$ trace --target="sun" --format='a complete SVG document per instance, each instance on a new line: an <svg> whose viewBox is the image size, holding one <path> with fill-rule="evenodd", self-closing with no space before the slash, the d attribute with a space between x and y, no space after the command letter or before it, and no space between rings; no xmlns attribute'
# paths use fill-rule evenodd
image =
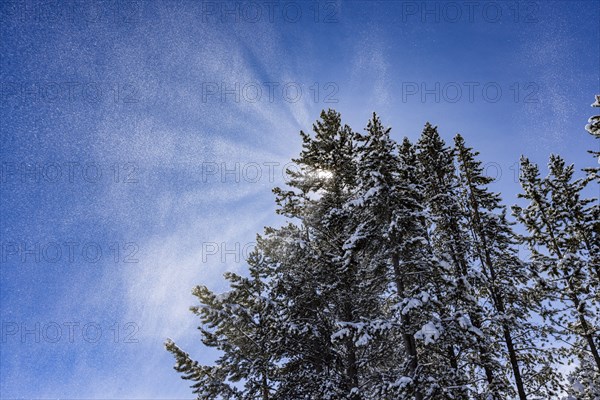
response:
<svg viewBox="0 0 600 400"><path fill-rule="evenodd" d="M321 179L330 179L333 177L333 173L330 171L320 169L316 171L316 176Z"/></svg>

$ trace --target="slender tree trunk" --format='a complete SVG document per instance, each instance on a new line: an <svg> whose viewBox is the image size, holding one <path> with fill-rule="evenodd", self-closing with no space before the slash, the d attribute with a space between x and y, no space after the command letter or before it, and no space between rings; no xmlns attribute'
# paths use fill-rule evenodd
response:
<svg viewBox="0 0 600 400"><path fill-rule="evenodd" d="M262 400L269 400L269 393L270 395L269 389L267 375L264 373L263 372L261 385L262 387Z"/></svg>
<svg viewBox="0 0 600 400"><path fill-rule="evenodd" d="M506 325L503 325L503 331L506 344L509 355L509 358L513 372L518 394L520 400L527 400L527 396L524 388L524 384L522 378L515 348L512 337L510 331Z"/></svg>
<svg viewBox="0 0 600 400"><path fill-rule="evenodd" d="M569 285L572 293L571 299L577 311L580 324L585 333L582 335L585 339L595 361L597 370L600 371L600 355L597 347L594 341L594 336L590 332L590 327L585 317L584 312L584 304L582 304L573 289L569 281ZM564 278L568 279L567 277Z"/></svg>

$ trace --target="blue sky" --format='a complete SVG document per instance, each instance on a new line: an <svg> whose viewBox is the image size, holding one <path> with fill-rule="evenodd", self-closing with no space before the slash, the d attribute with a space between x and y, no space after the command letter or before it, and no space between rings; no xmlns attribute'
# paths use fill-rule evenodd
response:
<svg viewBox="0 0 600 400"><path fill-rule="evenodd" d="M196 318L187 309L195 302L190 291L196 283L223 290L222 272L229 270L244 272L243 256L264 226L283 222L276 214L271 187L282 184L284 165L300 151L299 129L308 131L322 108L336 108L355 130L362 130L372 112L377 111L399 141L404 135L416 140L426 120L437 125L448 142L458 131L480 152L507 204L516 202L515 164L521 153L544 165L550 153L559 153L582 168L594 164L587 150L598 146L584 130L595 94L600 93L600 1L461 2L365 1L275 2L214 2L210 1L4 2L0 5L0 108L1 160L0 193L0 307L2 326L0 365L0 398L192 399L188 384L172 370L173 360L161 344L169 336L200 360L210 360L215 354L200 347Z"/></svg>

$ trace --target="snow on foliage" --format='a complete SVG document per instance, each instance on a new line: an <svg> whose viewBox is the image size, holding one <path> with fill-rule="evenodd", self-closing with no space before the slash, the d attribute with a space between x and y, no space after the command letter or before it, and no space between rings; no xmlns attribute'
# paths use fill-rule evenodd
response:
<svg viewBox="0 0 600 400"><path fill-rule="evenodd" d="M221 353L212 365L201 365L168 338L164 347L175 356L175 370L191 383L198 400L308 399L329 400L543 399L600 400L598 340L600 333L600 247L599 206L582 195L598 178L597 169L586 170L587 177L575 178L575 169L556 155L551 156L548 176L541 178L539 168L524 157L521 163L521 197L526 205L511 208L522 232L518 236L498 193L493 193L477 152L467 146L460 134L454 138L454 146L447 146L434 125L427 123L417 143L394 141L375 113L362 134L343 124L337 111L323 111L311 134L301 133L303 146L285 189L274 188L278 212L289 220L277 228L267 227L247 260L248 268L242 275L226 273L230 289L218 295L201 285L192 290L199 304L190 308L199 318L202 344ZM599 138L600 116L594 116L586 129ZM564 363L575 363L568 377L560 371ZM528 246L531 255L520 258L518 246ZM593 106L600 107L600 95Z"/></svg>

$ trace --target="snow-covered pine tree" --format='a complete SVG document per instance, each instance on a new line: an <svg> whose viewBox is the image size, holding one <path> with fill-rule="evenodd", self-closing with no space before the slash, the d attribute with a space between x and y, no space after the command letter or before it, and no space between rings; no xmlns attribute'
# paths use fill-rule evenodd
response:
<svg viewBox="0 0 600 400"><path fill-rule="evenodd" d="M299 158L294 160L299 170L291 173L291 178L288 183L292 190L275 189L281 214L300 220L310 254L302 264L288 267L302 289L306 286L315 288L314 298L307 299L309 304L298 303L293 305L294 312L290 317L290 323L297 332L297 340L303 340L308 335L314 335L330 348L316 355L310 348L298 347L298 353L287 355L300 369L291 368L289 364L284 368L292 381L303 380L311 390L296 394L291 387L287 398L344 399L358 400L369 396L376 356L378 341L368 339L373 332L372 326L364 322L373 320L377 312L378 296L372 292L377 286L369 284L370 266L362 260L359 248L352 247L353 219L350 211L344 207L355 188L356 176L355 153L355 134L348 126L342 125L340 114L330 110L321 114L321 119L313 126L314 136L302 132L303 148Z"/></svg>
<svg viewBox="0 0 600 400"><path fill-rule="evenodd" d="M586 400L600 400L600 370L594 368L595 362L591 354L580 353L579 358L579 363L575 369L569 376L569 381L571 385L569 399ZM592 193L597 193L594 205L590 207L589 211L586 216L587 224L589 226L586 238L589 257L590 269L597 271L600 269L600 206L599 202L600 194L600 167L593 167L584 169L587 174L587 178L588 184L592 185ZM585 128L595 139L600 139L600 115L595 115L589 118L588 123ZM600 151L596 150L589 150L596 162L600 165ZM600 289L597 285L593 290L595 290L596 304L600 303ZM600 107L600 95L595 95L595 102L590 105L593 107ZM579 339L580 347L585 347L585 342ZM600 350L600 339L596 341Z"/></svg>
<svg viewBox="0 0 600 400"><path fill-rule="evenodd" d="M392 257L393 276L399 303L398 311L403 335L406 343L415 349L408 352L408 361L415 386L415 400L435 398L444 392L444 387L449 387L455 382L456 374L454 368L446 363L439 365L436 361L442 359L448 347L439 339L439 330L446 330L439 316L444 314L443 294L445 282L444 267L435 256L427 233L427 217L424 203L423 188L419 181L419 170L415 147L406 136L398 148L399 168L395 193L396 198L388 235L394 242Z"/></svg>
<svg viewBox="0 0 600 400"><path fill-rule="evenodd" d="M493 182L493 178L486 176L480 161L476 157L480 154L467 146L461 135L455 135L455 155L459 169L459 177L463 204L467 212L468 227L473 239L474 258L479 264L481 292L488 315L493 315L492 323L498 327L489 331L498 334L491 339L496 342L503 342L505 346L503 354L510 371L505 372L507 377L512 372L513 382L519 399L524 400L528 398L551 398L557 395L559 377L552 368L553 356L551 351L540 346L540 342L546 340L545 331L530 320L536 308L529 295L531 276L528 265L517 257L517 237L506 217L506 207L502 205L500 195L491 191L488 186Z"/></svg>
<svg viewBox="0 0 600 400"><path fill-rule="evenodd" d="M442 316L448 326L446 339L449 362L456 369L458 378L463 379L462 386L469 391L469 395L475 398L487 398L500 399L504 397L507 389L499 372L501 368L496 355L496 345L490 339L489 325L483 309L480 305L475 288L479 285L479 277L472 269L469 262L473 249L467 229L467 216L460 203L460 195L452 149L446 146L438 133L437 128L427 123L417 143L417 156L419 161L420 175L430 218L430 234L436 255L442 263L449 266L445 300L447 304L446 315Z"/></svg>
<svg viewBox="0 0 600 400"><path fill-rule="evenodd" d="M423 399L467 398L468 394L463 386L465 380L461 375L458 363L454 364L455 358L454 350L459 348L464 344L461 338L456 339L456 324L453 318L449 318L448 295L455 283L449 264L436 256L428 230L428 224L432 221L426 201L425 188L421 180L421 168L416 152L416 147L405 137L399 147L400 167L396 198L396 205L389 231L395 234L399 262L394 270L394 277L401 302L398 307L405 332L414 333L418 363L416 367L418 380L417 387L422 388ZM402 317L410 317L403 321Z"/></svg>
<svg viewBox="0 0 600 400"><path fill-rule="evenodd" d="M589 247L586 243L592 228L588 217L590 200L579 198L587 180L583 179L573 180L574 166L566 166L562 158L552 155L549 162L549 176L540 179L538 167L522 156L520 181L523 191L519 197L530 201L526 207L513 206L513 213L528 230L528 234L523 239L529 244L534 265L540 272L538 290L545 301L545 316L556 326L564 341L571 343L572 347L570 353L579 358L591 357L596 369L600 371L600 355L598 350L600 333L600 304L596 301L594 281L598 276L590 259Z"/></svg>
<svg viewBox="0 0 600 400"><path fill-rule="evenodd" d="M441 304L435 297L432 261L432 253L426 240L426 229L423 223L423 209L415 174L416 157L409 142L405 141L403 155L398 154L397 144L389 137L390 128L384 128L379 118L374 114L367 126L365 135L357 135L357 189L346 205L354 220L354 232L346 245L347 255L357 254L364 263L363 271L372 271L372 278L365 280L385 298L386 311L378 313L381 317L369 323L370 331L386 335L387 343L380 347L386 352L385 360L392 362L388 365L378 365L380 378L371 398L409 398L417 400L435 398L443 384L444 366L432 362L429 349L433 342L433 329L419 342L415 336L424 326L429 327L433 318L431 308L434 303Z"/></svg>
<svg viewBox="0 0 600 400"><path fill-rule="evenodd" d="M256 249L248 257L249 277L243 277L233 273L226 273L225 278L229 281L231 290L219 295L214 293L204 286L197 286L193 292L201 304L190 308L200 318L202 325L199 329L202 335L202 341L205 346L217 349L222 353L213 366L201 365L192 359L169 338L164 345L175 357L177 362L174 368L181 373L183 378L195 382L192 386L198 399L207 400L221 399L230 400L271 400L276 389L278 378L278 358L281 353L278 336L276 307L269 297L268 277L271 273L271 266L266 262L262 252L264 241L258 236Z"/></svg>
<svg viewBox="0 0 600 400"><path fill-rule="evenodd" d="M366 135L355 134L356 145L354 155L357 174L356 186L343 206L344 212L349 216L347 228L348 235L343 247L344 253L343 258L346 265L355 265L355 274L361 295L355 308L361 310L362 320L348 327L347 331L353 335L356 348L360 351L361 359L368 360L362 367L360 372L359 391L361 398L370 399L385 398L394 391L393 387L398 381L399 366L406 359L403 348L395 340L400 338L395 327L395 321L392 315L393 301L390 302L389 279L390 254L387 246L389 242L385 233L389 220L382 219L382 213L388 214L394 207L393 203L382 204L379 200L390 200L391 177L398 167L397 158L393 153L395 143L388 137L389 130L383 128L379 119L373 114L373 119L369 121Z"/></svg>
<svg viewBox="0 0 600 400"><path fill-rule="evenodd" d="M595 203L586 215L589 228L586 237L586 245L588 246L589 260L592 270L600 271L600 166L584 169L587 174L587 179L592 189L591 193L596 194ZM596 139L600 139L600 115L595 115L590 117L586 126L586 130ZM589 151L594 157L597 164L600 164L600 151L596 150ZM596 95L595 102L590 106L595 107L600 107L600 95ZM596 286L596 301L600 304L600 287Z"/></svg>

